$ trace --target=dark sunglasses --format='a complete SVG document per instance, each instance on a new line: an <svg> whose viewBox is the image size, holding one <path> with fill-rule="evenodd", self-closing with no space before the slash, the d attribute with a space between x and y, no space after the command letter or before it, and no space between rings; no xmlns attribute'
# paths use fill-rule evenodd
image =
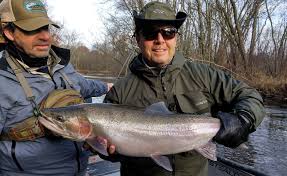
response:
<svg viewBox="0 0 287 176"><path fill-rule="evenodd" d="M158 33L161 33L162 37L166 40L168 40L173 39L178 32L178 30L176 28L172 27L165 27L163 28L146 29L143 29L141 32L145 40L153 40L157 39L158 35Z"/></svg>

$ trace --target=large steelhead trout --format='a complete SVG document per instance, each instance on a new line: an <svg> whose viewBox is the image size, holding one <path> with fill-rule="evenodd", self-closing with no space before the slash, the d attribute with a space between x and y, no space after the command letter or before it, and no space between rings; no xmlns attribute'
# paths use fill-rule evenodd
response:
<svg viewBox="0 0 287 176"><path fill-rule="evenodd" d="M161 155L173 154L192 150L196 150L206 157L216 160L215 148L217 147L209 142L213 138L220 128L220 123L219 119L201 115L177 114L170 112L166 107L163 102L159 102L150 106L145 109L122 105L110 104L83 104L60 108L55 108L43 110L43 117L39 118L40 123L53 132L66 138L77 141L86 141L97 150L98 148L96 136L103 137L116 146L116 151L123 155L139 157L151 157L160 165L171 171L171 166L166 164L167 158Z"/></svg>

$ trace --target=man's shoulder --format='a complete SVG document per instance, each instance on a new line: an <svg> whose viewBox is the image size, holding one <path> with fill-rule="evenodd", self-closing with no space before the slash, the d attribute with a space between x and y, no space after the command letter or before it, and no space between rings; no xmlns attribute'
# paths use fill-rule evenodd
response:
<svg viewBox="0 0 287 176"><path fill-rule="evenodd" d="M185 61L185 63L189 65L189 66L196 67L200 67L198 68L203 67L209 67L209 66L208 62L206 62L204 61L191 58L187 58Z"/></svg>
<svg viewBox="0 0 287 176"><path fill-rule="evenodd" d="M139 85L142 80L138 78L135 74L131 73L127 74L126 76L122 77L115 82L114 87L117 91L124 92L128 91L136 87L140 88Z"/></svg>
<svg viewBox="0 0 287 176"><path fill-rule="evenodd" d="M192 73L199 73L210 72L208 71L215 69L209 65L209 64L192 59L187 59L185 60L184 69L185 69Z"/></svg>
<svg viewBox="0 0 287 176"><path fill-rule="evenodd" d="M185 62L187 66L193 68L195 70L210 70L222 72L223 70L223 72L227 70L228 69L223 66L219 65L214 62L204 60L200 60L191 58L190 59L186 59L186 61Z"/></svg>
<svg viewBox="0 0 287 176"><path fill-rule="evenodd" d="M144 90L143 80L139 78L134 74L133 73L129 73L129 74L117 80L112 88L106 96L105 100L108 102L118 103L123 104L128 104L132 102L135 103L138 98L142 93Z"/></svg>
<svg viewBox="0 0 287 176"><path fill-rule="evenodd" d="M122 88L122 86L126 86L130 85L134 82L139 80L136 75L132 73L128 73L126 76L119 78L116 82L116 84L120 85Z"/></svg>

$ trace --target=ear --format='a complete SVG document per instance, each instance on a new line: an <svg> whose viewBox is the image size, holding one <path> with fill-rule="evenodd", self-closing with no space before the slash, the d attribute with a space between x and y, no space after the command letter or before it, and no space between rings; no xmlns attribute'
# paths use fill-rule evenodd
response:
<svg viewBox="0 0 287 176"><path fill-rule="evenodd" d="M14 41L14 33L10 30L6 28L6 30L4 27L3 31L4 35L11 41Z"/></svg>

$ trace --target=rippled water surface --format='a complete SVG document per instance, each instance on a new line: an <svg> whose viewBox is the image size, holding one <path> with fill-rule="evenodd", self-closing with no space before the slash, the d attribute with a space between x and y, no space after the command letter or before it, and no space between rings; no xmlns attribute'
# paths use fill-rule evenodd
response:
<svg viewBox="0 0 287 176"><path fill-rule="evenodd" d="M219 156L235 161L241 164L247 165L253 167L254 169L271 176L283 176L287 175L287 118L282 118L266 116L263 121L254 133L252 133L247 144L248 148L246 149L241 148L235 149L231 149L219 146L218 152ZM267 109L268 112L274 112L287 113L287 111L283 109L279 110L275 109Z"/></svg>

